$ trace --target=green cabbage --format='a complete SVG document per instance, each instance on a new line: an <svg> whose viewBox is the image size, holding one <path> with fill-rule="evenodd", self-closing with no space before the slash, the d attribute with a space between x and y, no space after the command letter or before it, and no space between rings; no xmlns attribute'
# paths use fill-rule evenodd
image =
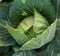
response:
<svg viewBox="0 0 60 56"><path fill-rule="evenodd" d="M41 56L39 55L44 56L49 56L49 55L56 56L56 55L59 56L60 52L59 45L60 40L59 42L60 39L58 40L60 34L60 30L58 29L60 29L59 24L60 20L58 20L58 18L56 16L55 10L50 0L37 0L39 1L35 0L15 0L10 3L6 2L1 3L3 2L0 2L0 46L3 47L12 47L12 52L13 50L16 51L12 53L16 53L12 56ZM44 48L44 50L42 50L42 52L40 52L41 50L39 49L43 49ZM9 52L9 51L10 50L6 51ZM39 50L39 53L38 51L36 50ZM48 46L45 46L46 45ZM59 47L56 47L57 46ZM48 55L47 54L48 52ZM54 54L55 53L57 54Z"/></svg>

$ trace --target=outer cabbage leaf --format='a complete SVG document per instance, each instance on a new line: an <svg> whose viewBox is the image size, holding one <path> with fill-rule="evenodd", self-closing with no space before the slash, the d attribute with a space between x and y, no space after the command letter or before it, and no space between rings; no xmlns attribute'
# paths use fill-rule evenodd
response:
<svg viewBox="0 0 60 56"><path fill-rule="evenodd" d="M30 50L28 51L23 51L17 52L11 56L37 56L34 50Z"/></svg>
<svg viewBox="0 0 60 56"><path fill-rule="evenodd" d="M22 19L27 16L35 14L32 12L34 12L34 8L42 14L40 15L42 15L47 18L47 19L51 24L55 19L55 12L50 0L37 0L39 1L35 0L26 0L24 4L22 1L23 0L14 0L11 5L12 5L10 8L9 15L14 22L15 26L19 24ZM22 16L23 13L24 15L27 14L26 16ZM53 19L52 20L52 18L53 18Z"/></svg>
<svg viewBox="0 0 60 56"><path fill-rule="evenodd" d="M10 10L9 13L9 17L13 20L15 27L19 24L23 17L20 15L24 12L22 12L24 7L23 8L23 4L22 4L21 0L14 0L11 4Z"/></svg>
<svg viewBox="0 0 60 56"><path fill-rule="evenodd" d="M13 52L13 50L8 46L3 46L5 47L0 47L0 56L11 56Z"/></svg>
<svg viewBox="0 0 60 56"><path fill-rule="evenodd" d="M58 0L57 3L57 16L59 20L60 18L60 0Z"/></svg>
<svg viewBox="0 0 60 56"><path fill-rule="evenodd" d="M7 46L16 44L15 40L13 39L12 38L10 34L8 32L5 26L6 26L6 22L5 24L6 20L10 25L11 23L10 19L8 15L9 7L10 7L9 3L1 3L0 6L0 46Z"/></svg>
<svg viewBox="0 0 60 56"><path fill-rule="evenodd" d="M11 35L16 41L19 45L21 45L25 43L25 42L29 40L30 39L26 36L28 35L26 35L18 29L16 29L8 25L7 24L7 29L8 31Z"/></svg>

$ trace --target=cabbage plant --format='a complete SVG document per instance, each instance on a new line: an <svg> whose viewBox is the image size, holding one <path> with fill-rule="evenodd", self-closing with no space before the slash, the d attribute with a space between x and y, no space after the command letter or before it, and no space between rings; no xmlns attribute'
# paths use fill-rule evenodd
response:
<svg viewBox="0 0 60 56"><path fill-rule="evenodd" d="M51 0L15 0L11 2L4 2L0 1L0 47L4 48L8 48L3 52L6 52L4 56L59 56L60 54L60 43L59 45L60 40L59 38L60 32L59 25L60 25L59 23L60 21L56 15L57 14L55 9L52 3L51 4Z"/></svg>

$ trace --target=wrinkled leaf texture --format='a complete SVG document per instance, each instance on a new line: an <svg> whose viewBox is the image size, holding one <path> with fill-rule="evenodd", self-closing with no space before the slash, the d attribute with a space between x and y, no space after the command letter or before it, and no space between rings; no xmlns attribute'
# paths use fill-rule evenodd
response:
<svg viewBox="0 0 60 56"><path fill-rule="evenodd" d="M11 36L8 32L5 26L6 26L6 22L5 24L6 21L10 23L8 24L11 24L11 22L9 18L8 13L10 5L7 3L1 3L0 6L0 46L4 46L13 45L16 43L15 40L13 40Z"/></svg>
<svg viewBox="0 0 60 56"><path fill-rule="evenodd" d="M20 17L23 18L23 17L20 16L21 13L23 12L19 10L23 10L24 11L25 10L29 15L34 14L28 9L31 8L33 6L34 7L35 6L38 11L41 12L42 15L45 16L48 19L48 18L51 18L49 20L51 19L52 20L52 18L54 19L55 18L54 11L53 10L50 11L50 9L52 9L52 8L50 8L47 4L48 1L47 0L46 1L45 0L43 4L45 4L42 8L44 8L40 10L40 8L39 8L41 5L39 5L39 4L42 4L40 3L38 4L38 1L36 1L37 2L37 5L35 4L34 6L32 2L32 6L27 3L26 5L29 5L29 7L27 9L26 6L24 8L20 9L21 7L23 7L23 5L21 7L18 7L19 4L20 4L19 1L16 3L17 0L15 0L14 2L11 3L14 5L12 7L10 12L10 15L9 16L13 19L19 21L17 18L20 18ZM39 52L37 53L37 56L60 56L60 44L59 44L60 43L60 27L59 26L60 25L60 20L58 20L59 22L57 24L59 24L57 25L56 36L55 39L50 43L49 46L43 51L42 52ZM43 13L45 10L44 9L45 8L45 5L47 5L46 8L48 11L46 11L45 13ZM5 45L5 40L4 43L1 43L1 45ZM47 7L49 7L49 10L47 9ZM6 30L4 27L3 28L5 30ZM51 15L51 16L48 16L48 15ZM15 24L16 24L16 21L15 21ZM39 6L38 8L37 5ZM51 11L53 12L52 14ZM31 2L31 0L29 2ZM16 9L18 10L16 11ZM14 16L16 16L15 18ZM32 56L31 54L30 56ZM34 54L33 56L35 56ZM5 37L5 36L2 36ZM45 3L46 2L46 4ZM0 6L2 6L0 5ZM2 8L0 7L0 8ZM17 11L19 11L17 12ZM12 12L14 12L12 13ZM53 20L53 21L55 21ZM0 34L2 34L0 33ZM18 55L18 54L16 56ZM43 0L42 0L43 1ZM16 4L16 5L15 5ZM5 5L4 5L5 6ZM36 6L35 5L36 5ZM18 8L18 9L17 9ZM25 8L26 8L26 9ZM39 8L39 9L38 9ZM32 9L31 9L32 10ZM50 11L50 12L49 11ZM47 13L46 13L47 12ZM48 12L49 12L49 13ZM0 16L1 17L1 16ZM22 19L21 19L22 20ZM52 22L52 21L51 21ZM4 22L3 22L4 23ZM2 27L2 26L1 26ZM3 31L4 32L4 31ZM15 41L14 41L15 42ZM29 52L30 53L30 52ZM32 52L33 53L33 52ZM34 53L35 54L35 53ZM20 54L21 55L21 54Z"/></svg>

